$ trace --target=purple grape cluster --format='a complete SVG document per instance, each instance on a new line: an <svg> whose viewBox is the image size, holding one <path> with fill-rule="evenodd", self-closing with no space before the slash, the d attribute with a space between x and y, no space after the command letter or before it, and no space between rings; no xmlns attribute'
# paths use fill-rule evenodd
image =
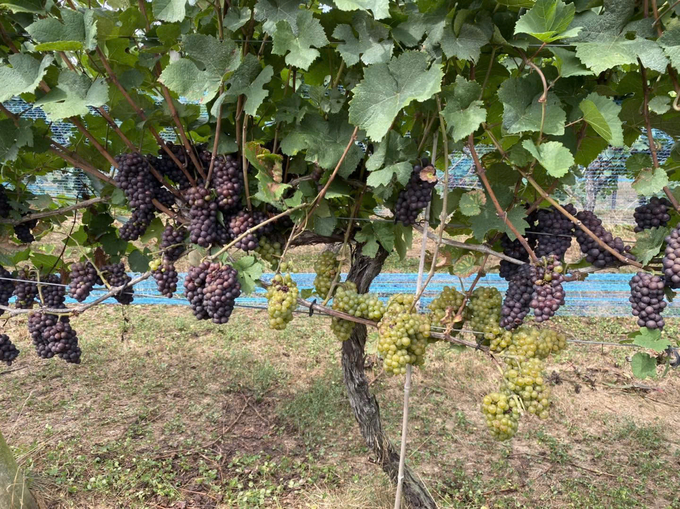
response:
<svg viewBox="0 0 680 509"><path fill-rule="evenodd" d="M529 261L529 255L518 239L511 240L507 234L503 233L500 240L501 246L505 255L525 262ZM520 267L521 266L505 260L501 260L499 270L500 276L508 281L516 274ZM530 238L527 238L527 243L528 241L533 249L532 243Z"/></svg>
<svg viewBox="0 0 680 509"><path fill-rule="evenodd" d="M33 307L36 298L38 294L38 288L35 282L35 276L33 276L26 270L24 269L18 273L14 288L13 294L16 298L15 304L17 308L24 309L29 309Z"/></svg>
<svg viewBox="0 0 680 509"><path fill-rule="evenodd" d="M190 188L185 191L185 197L190 206L190 221L189 230L191 242L202 247L208 247L216 241L218 223L217 218L218 206L210 190L199 186Z"/></svg>
<svg viewBox="0 0 680 509"><path fill-rule="evenodd" d="M209 269L211 264L207 260L199 265L190 267L184 282L185 292L185 296L190 303L194 316L199 320L210 318L204 304L204 290Z"/></svg>
<svg viewBox="0 0 680 509"><path fill-rule="evenodd" d="M422 165L414 165L410 180L398 196L394 211L395 221L407 226L415 223L419 214L428 204L432 198L432 191L436 184L437 178L428 178L433 174L428 171L423 170L432 170L428 162L423 160Z"/></svg>
<svg viewBox="0 0 680 509"><path fill-rule="evenodd" d="M152 271L155 280L157 284L158 289L162 295L171 298L176 291L179 277L173 262L165 261Z"/></svg>
<svg viewBox="0 0 680 509"><path fill-rule="evenodd" d="M203 291L204 295L204 306L208 315L214 323L221 324L227 323L233 311L236 299L240 296L241 290L237 271L230 265L211 264L207 274L205 286Z"/></svg>
<svg viewBox="0 0 680 509"><path fill-rule="evenodd" d="M68 290L69 296L82 303L89 295L94 286L103 284L99 276L95 267L89 261L74 263L71 267L71 276Z"/></svg>
<svg viewBox="0 0 680 509"><path fill-rule="evenodd" d="M648 203L636 207L634 214L636 225L634 229L635 233L648 229L659 227L665 227L670 219L669 211L672 209L672 205L668 199L662 198L652 197Z"/></svg>
<svg viewBox="0 0 680 509"><path fill-rule="evenodd" d="M175 261L179 259L186 249L184 242L188 232L184 226L174 227L168 223L163 231L161 239L161 247L164 259L170 261Z"/></svg>
<svg viewBox="0 0 680 509"><path fill-rule="evenodd" d="M591 211L580 211L576 216L583 226L584 226L594 234L604 243L630 260L635 260L635 256L630 253L630 246L625 245L620 237L615 237L603 227L601 220ZM618 260L615 256L603 248L582 230L578 228L574 231L582 252L586 255L587 261L597 268L603 268L612 266L616 264Z"/></svg>
<svg viewBox="0 0 680 509"><path fill-rule="evenodd" d="M11 366L12 362L17 358L20 352L10 339L8 335L4 334L0 334L0 362L4 362L9 366Z"/></svg>
<svg viewBox="0 0 680 509"><path fill-rule="evenodd" d="M0 305L7 306L9 305L9 301L12 296L14 292L15 287L13 279L11 273L4 268L5 267L0 266ZM4 314L4 310L0 310L0 315Z"/></svg>
<svg viewBox="0 0 680 509"><path fill-rule="evenodd" d="M39 357L47 359L57 356L69 363L79 364L81 360L81 350L78 345L78 339L76 331L71 327L69 317L65 316L60 317L52 314L38 313L29 316L28 324L29 332L34 344Z"/></svg>
<svg viewBox="0 0 680 509"><path fill-rule="evenodd" d="M109 287L114 288L126 285L131 281L131 277L126 272L124 264L122 263L105 265L101 270L103 276ZM134 291L133 287L127 286L112 296L121 304L128 305L132 303L134 298Z"/></svg>
<svg viewBox="0 0 680 509"><path fill-rule="evenodd" d="M533 288L533 295L530 305L534 312L535 320L539 323L550 319L565 301L565 292L562 284L564 281L564 268L557 255L543 259L541 264L536 267L536 277Z"/></svg>
<svg viewBox="0 0 680 509"><path fill-rule="evenodd" d="M242 167L239 158L230 155L224 156L216 156L213 170L212 179L212 184L216 192L218 205L222 210L226 211L231 210L239 206L240 202L240 194L243 188L243 182Z"/></svg>
<svg viewBox="0 0 680 509"><path fill-rule="evenodd" d="M638 326L650 329L663 329L665 322L661 315L667 304L664 299L664 279L660 276L644 272L639 272L630 280L631 295L629 299L632 307L632 314L638 318Z"/></svg>
<svg viewBox="0 0 680 509"><path fill-rule="evenodd" d="M530 311L530 305L533 299L534 283L536 280L536 269L529 263L520 266L516 273L508 282L508 287L502 304L500 326L510 330L519 326Z"/></svg>
<svg viewBox="0 0 680 509"><path fill-rule="evenodd" d="M553 206L546 209L539 209L536 213L536 225L532 230L535 234L537 242L535 253L538 257L548 257L554 255L559 259L562 259L571 245L575 227L574 223ZM567 204L563 208L573 215L577 214L575 207L571 204Z"/></svg>
<svg viewBox="0 0 680 509"><path fill-rule="evenodd" d="M38 285L40 289L39 294L42 298L42 307L53 309L65 308L66 287L62 285L60 276L51 273L45 280L40 282Z"/></svg>
<svg viewBox="0 0 680 509"><path fill-rule="evenodd" d="M666 283L671 288L680 288L680 224L676 228L671 231L669 235L665 237L666 247L662 261Z"/></svg>
<svg viewBox="0 0 680 509"><path fill-rule="evenodd" d="M27 221L14 225L14 232L16 236L20 243L32 243L35 239L32 231L37 225L38 221L34 218L33 220Z"/></svg>

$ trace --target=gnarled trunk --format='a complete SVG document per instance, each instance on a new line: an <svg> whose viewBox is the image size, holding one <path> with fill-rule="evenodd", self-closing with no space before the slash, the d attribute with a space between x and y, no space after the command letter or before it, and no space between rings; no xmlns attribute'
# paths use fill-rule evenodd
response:
<svg viewBox="0 0 680 509"><path fill-rule="evenodd" d="M18 467L11 451L7 445L1 433L0 434L0 508L7 509L38 509L38 505L35 500L30 491L22 471Z"/></svg>
<svg viewBox="0 0 680 509"><path fill-rule="evenodd" d="M344 379L351 405L363 436L369 448L378 462L395 485L397 481L399 462L399 453L386 436L382 427L378 402L370 392L368 382L364 372L364 351L367 334L366 325L357 324L348 340L343 343L342 352L342 362ZM360 246L353 254L351 267L347 278L356 284L359 293L366 293L372 281L380 272L388 254L382 247L374 259L360 254ZM408 507L432 509L437 506L424 486L407 466L404 473L403 488L403 496Z"/></svg>

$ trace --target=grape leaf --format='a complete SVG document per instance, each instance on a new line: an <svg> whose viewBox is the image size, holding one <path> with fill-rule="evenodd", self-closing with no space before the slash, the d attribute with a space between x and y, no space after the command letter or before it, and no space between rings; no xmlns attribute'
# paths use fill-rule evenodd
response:
<svg viewBox="0 0 680 509"><path fill-rule="evenodd" d="M652 196L662 191L669 181L666 171L662 168L647 168L639 172L632 185L638 194L644 196Z"/></svg>
<svg viewBox="0 0 680 509"><path fill-rule="evenodd" d="M650 99L648 106L651 111L657 114L661 115L669 111L671 107L671 98L668 96L657 96Z"/></svg>
<svg viewBox="0 0 680 509"><path fill-rule="evenodd" d="M364 78L353 90L353 97L350 103L349 118L351 123L365 129L368 136L377 142L384 137L400 110L415 100L421 102L430 98L440 90L443 73L440 64L434 64L428 70L428 57L424 52L408 51L393 59L387 64L374 64L367 67L364 72Z"/></svg>
<svg viewBox="0 0 680 509"><path fill-rule="evenodd" d="M393 29L392 34L396 41L407 47L413 47L418 45L424 35L429 34L426 40L421 46L428 50L438 44L444 35L445 28L448 22L446 9L441 8L423 13L418 10L417 6L410 4L406 4L406 11L408 18Z"/></svg>
<svg viewBox="0 0 680 509"><path fill-rule="evenodd" d="M29 92L33 92L40 82L50 64L51 64L54 58L50 55L43 56L42 60L38 60L26 54L11 54L7 58L12 67L6 66L0 67L0 81L3 85L0 88L0 102L3 102L23 93Z"/></svg>
<svg viewBox="0 0 680 509"><path fill-rule="evenodd" d="M233 32L244 26L251 18L251 9L247 7L240 8L233 4L228 10L228 11L224 18L224 27Z"/></svg>
<svg viewBox="0 0 680 509"><path fill-rule="evenodd" d="M400 223L395 224L395 248L400 258L400 260L404 260L407 254L408 250L412 244L412 234L413 232L412 227L403 225Z"/></svg>
<svg viewBox="0 0 680 509"><path fill-rule="evenodd" d="M536 159L546 170L548 174L556 178L563 177L575 163L573 155L561 142L553 141L545 142L537 147L531 139L523 140L522 146L533 155Z"/></svg>
<svg viewBox="0 0 680 509"><path fill-rule="evenodd" d="M584 76L593 75L593 72L583 65L579 59L576 56L575 52L564 48L552 47L549 49L555 55L555 67L557 68L560 75L565 78L575 76Z"/></svg>
<svg viewBox="0 0 680 509"><path fill-rule="evenodd" d="M446 94L446 106L442 112L450 133L451 133L453 141L459 141L474 133L486 119L486 110L483 106L483 102L479 98L481 94L481 86L477 83L473 81L469 82L463 77L458 75L453 90L453 94Z"/></svg>
<svg viewBox="0 0 680 509"><path fill-rule="evenodd" d="M656 359L652 358L648 353L638 352L631 358L631 367L634 376L640 379L644 379L648 377L652 378L656 378L657 374L656 367L657 366Z"/></svg>
<svg viewBox="0 0 680 509"><path fill-rule="evenodd" d="M273 36L273 46L272 53L278 55L285 55L285 60L287 64L307 70L311 64L320 54L318 50L311 47L320 48L326 46L329 42L318 19L314 18L312 12L307 10L303 10L298 13L297 20L297 30L293 31L292 27L285 21L277 22L276 31Z"/></svg>
<svg viewBox="0 0 680 509"><path fill-rule="evenodd" d="M365 223L360 231L356 232L355 237L356 242L365 243L362 249L362 253L373 258L377 253L378 249L378 243L384 247L389 253L393 250L395 243L395 225L390 223L382 222L376 222L374 223Z"/></svg>
<svg viewBox="0 0 680 509"><path fill-rule="evenodd" d="M94 11L88 9L83 12L70 9L61 9L61 20L53 17L47 17L34 22L25 29L38 44L34 48L38 51L68 51L83 50L92 51L96 46L97 26Z"/></svg>
<svg viewBox="0 0 680 509"><path fill-rule="evenodd" d="M255 290L257 286L256 281L259 280L263 273L263 265L253 256L248 255L242 257L233 263L233 268L237 270L239 282L241 286L241 290L243 294L248 295L252 294Z"/></svg>
<svg viewBox="0 0 680 509"><path fill-rule="evenodd" d="M636 234L636 240L635 245L632 249L632 253L636 256L637 260L644 265L648 264L651 259L660 253L665 237L669 234L669 229L666 227L658 227L644 230Z"/></svg>
<svg viewBox="0 0 680 509"><path fill-rule="evenodd" d="M482 47L486 45L490 40L490 36L481 26L465 23L461 28L460 32L457 36L452 29L444 30L440 43L442 49L448 58L457 58L461 60L469 60L473 62L477 62L480 56Z"/></svg>
<svg viewBox="0 0 680 509"><path fill-rule="evenodd" d="M660 353L664 351L672 343L666 338L661 338L661 330L657 329L649 329L646 327L641 327L638 332L631 336L634 339L633 344L640 346L644 348L653 350Z"/></svg>
<svg viewBox="0 0 680 509"><path fill-rule="evenodd" d="M507 226L505 222L499 217L491 200L487 200L487 202L481 213L471 219L471 225L474 237L480 241L484 240L485 235L491 231L506 232L512 241L516 238ZM522 235L528 226L524 218L525 215L522 207L514 207L507 213L507 219L518 231Z"/></svg>
<svg viewBox="0 0 680 509"><path fill-rule="evenodd" d="M390 17L389 8L389 0L333 0L333 2L341 11L348 11L361 10L366 11L370 10L372 12L375 19L381 19Z"/></svg>
<svg viewBox="0 0 680 509"><path fill-rule="evenodd" d="M638 37L630 41L623 36L617 37L604 37L596 42L576 43L576 54L583 64L597 74L618 66L636 64L638 57L646 67L662 73L669 61L657 42Z"/></svg>
<svg viewBox="0 0 680 509"><path fill-rule="evenodd" d="M462 195L459 201L459 205L458 206L461 213L467 216L475 216L481 213L481 209L486 203L486 194L481 190L472 190Z"/></svg>
<svg viewBox="0 0 680 509"><path fill-rule="evenodd" d="M273 68L268 64L263 70L256 56L249 53L227 82L227 89L214 103L211 109L211 114L216 117L218 113L219 106L224 102L236 102L239 95L245 95L244 111L250 115L255 115L257 110L269 93L269 91L262 88L270 81L273 76Z"/></svg>
<svg viewBox="0 0 680 509"><path fill-rule="evenodd" d="M143 253L138 249L134 249L128 256L128 260L131 271L136 272L146 272L149 268L149 264L150 260L149 256Z"/></svg>
<svg viewBox="0 0 680 509"><path fill-rule="evenodd" d="M364 64L386 63L390 60L394 44L389 38L389 31L388 27L371 19L364 12L355 14L351 25L341 24L336 27L333 33L333 37L344 42L337 45L337 49L347 66L353 66L361 60ZM354 35L355 30L358 36Z"/></svg>
<svg viewBox="0 0 680 509"><path fill-rule="evenodd" d="M14 13L31 13L42 14L45 12L44 7L44 0L10 0L6 1L0 2L0 7L8 9Z"/></svg>
<svg viewBox="0 0 680 509"><path fill-rule="evenodd" d="M540 130L542 121L542 104L538 101L544 91L538 77L534 75L521 78L509 78L504 81L498 91L498 97L503 103L503 127L510 133L517 133ZM543 133L561 136L564 132L566 115L557 96L549 92L545 105L546 111L543 126Z"/></svg>
<svg viewBox="0 0 680 509"><path fill-rule="evenodd" d="M155 18L167 22L176 22L181 21L185 18L186 12L185 8L186 6L186 0L153 0L152 5L152 11Z"/></svg>
<svg viewBox="0 0 680 509"><path fill-rule="evenodd" d="M207 75L216 80L220 81L225 73L232 71L238 68L241 61L240 48L230 39L226 39L221 41L212 36L199 34L190 34L183 37L183 47L188 57L201 63Z"/></svg>
<svg viewBox="0 0 680 509"><path fill-rule="evenodd" d="M403 137L394 131L390 131L386 136L375 148L374 152L369 158L366 163L366 169L371 172L367 180L368 185L375 187L382 185L386 185L391 182L393 175L396 175L397 181L404 186L410 178L412 170L412 165L408 161L414 159L417 155L417 151L412 138Z"/></svg>
<svg viewBox="0 0 680 509"><path fill-rule="evenodd" d="M278 23L282 21L286 21L295 34L297 31L297 19L301 3L307 3L299 0L259 0L255 6L254 13L256 21L263 21L263 27L266 32L272 35L276 32Z"/></svg>
<svg viewBox="0 0 680 509"><path fill-rule="evenodd" d="M676 70L680 70L680 26L675 25L665 30L662 35L656 42L663 48L664 52L668 57L672 65Z"/></svg>
<svg viewBox="0 0 680 509"><path fill-rule="evenodd" d="M621 110L621 106L617 104L612 100L593 92L586 97L578 106L584 114L584 120L604 139L613 146L618 147L623 146L623 134L622 123L619 114Z"/></svg>
<svg viewBox="0 0 680 509"><path fill-rule="evenodd" d="M516 22L514 34L523 33L528 34L546 43L549 43L562 38L568 38L576 36L582 28L576 27L568 30L569 26L574 19L575 7L573 3L566 4L560 0L537 0L533 7L528 11Z"/></svg>
<svg viewBox="0 0 680 509"><path fill-rule="evenodd" d="M89 113L88 106L97 107L105 105L108 100L108 83L102 78L98 78L93 82L87 77L74 71L62 70L59 76L58 86L34 103L41 107L51 120L57 120L77 115L83 116Z"/></svg>

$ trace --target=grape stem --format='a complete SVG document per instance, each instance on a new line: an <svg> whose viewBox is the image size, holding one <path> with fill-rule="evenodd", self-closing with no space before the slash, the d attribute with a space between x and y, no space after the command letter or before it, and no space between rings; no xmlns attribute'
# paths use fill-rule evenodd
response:
<svg viewBox="0 0 680 509"><path fill-rule="evenodd" d="M80 169L101 180L117 187L114 179L98 170L78 157L77 154L69 152L66 148L56 142L48 137L48 141L51 142L52 146L50 146L49 150L75 167Z"/></svg>
<svg viewBox="0 0 680 509"><path fill-rule="evenodd" d="M209 166L207 177L205 180L205 189L208 189L211 181L218 148L221 131L222 115L222 107L223 103L220 103L218 108L217 115L215 130L215 136L213 145L213 149L210 161ZM221 96L224 91L224 85L222 81L219 88L219 96ZM221 27L221 18L217 17L219 21Z"/></svg>
<svg viewBox="0 0 680 509"><path fill-rule="evenodd" d="M462 320L462 314L464 310L466 305L470 298L476 286L479 281L485 274L484 269L490 255L486 254L483 259L475 278L468 289L465 293L464 298L462 303L456 312L453 319L452 323L456 323Z"/></svg>

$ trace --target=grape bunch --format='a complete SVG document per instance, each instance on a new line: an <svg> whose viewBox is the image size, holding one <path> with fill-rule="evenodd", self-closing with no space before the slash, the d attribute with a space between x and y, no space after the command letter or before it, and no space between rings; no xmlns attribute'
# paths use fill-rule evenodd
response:
<svg viewBox="0 0 680 509"><path fill-rule="evenodd" d="M648 229L659 227L665 227L670 219L669 211L672 209L672 204L665 198L652 197L648 203L636 207L634 213L634 217L636 224L634 230L636 233Z"/></svg>
<svg viewBox="0 0 680 509"><path fill-rule="evenodd" d="M620 237L615 237L603 227L601 220L591 211L580 211L576 216L580 222L603 242L619 253L632 260L635 260L635 256L629 253L631 246L625 246ZM582 252L586 255L586 260L594 266L598 268L603 268L611 266L615 264L618 260L613 255L600 246L579 227L574 231Z"/></svg>
<svg viewBox="0 0 680 509"><path fill-rule="evenodd" d="M170 156L161 148L159 151L159 157L147 156L147 160L161 175L166 177L171 181L177 184L180 190L184 190L190 187L190 182L180 167L176 165ZM166 145L180 162L186 164L187 160L189 159L183 146L177 145L167 141Z"/></svg>
<svg viewBox="0 0 680 509"><path fill-rule="evenodd" d="M565 292L562 284L565 278L563 273L564 268L557 255L552 255L543 259L541 264L536 267L536 276L533 287L533 297L529 305L533 309L536 322L542 322L550 319L565 301Z"/></svg>
<svg viewBox="0 0 680 509"><path fill-rule="evenodd" d="M271 240L267 237L262 237L259 241L258 246L255 251L260 256L262 260L267 261L271 266L273 270L277 270L283 250L281 242Z"/></svg>
<svg viewBox="0 0 680 509"><path fill-rule="evenodd" d="M314 268L316 275L314 282L315 291L321 298L326 299L331 289L332 284L336 277L340 268L340 263L337 259L337 255L332 251L328 250L321 253L321 254L314 263Z"/></svg>
<svg viewBox="0 0 680 509"><path fill-rule="evenodd" d="M17 280L15 284L13 295L17 298L15 304L17 308L24 309L28 309L32 308L36 297L38 294L38 288L35 282L35 276L33 276L25 269L18 273Z"/></svg>
<svg viewBox="0 0 680 509"><path fill-rule="evenodd" d="M185 296L190 303L194 316L199 320L210 318L204 304L204 290L207 276L210 266L210 262L204 260L200 265L190 267L186 276L184 284L185 290Z"/></svg>
<svg viewBox="0 0 680 509"><path fill-rule="evenodd" d="M428 306L431 311L430 316L431 326L436 326L448 328L452 328L452 333L457 333L463 326L466 316L464 308L461 319L458 323L453 323L453 320L458 310L463 304L465 298L463 294L459 292L455 289L445 285L442 291Z"/></svg>
<svg viewBox="0 0 680 509"><path fill-rule="evenodd" d="M545 359L551 354L558 353L566 348L566 337L565 335L549 329L539 329L524 325L513 331L506 331L492 340L490 344L490 350L499 353L506 353L509 357L513 357L525 359L536 357L540 359Z"/></svg>
<svg viewBox="0 0 680 509"><path fill-rule="evenodd" d="M157 284L159 292L166 297L171 298L176 291L179 277L173 262L168 261L154 260L149 265L149 267Z"/></svg>
<svg viewBox="0 0 680 509"><path fill-rule="evenodd" d="M395 222L399 222L406 226L411 225L415 223L419 214L428 204L432 198L432 191L437 182L434 169L428 162L424 160L421 165L417 165L413 167L412 173L409 181L403 190L398 195L394 211Z"/></svg>
<svg viewBox="0 0 680 509"><path fill-rule="evenodd" d="M575 227L574 223L553 206L546 209L539 209L536 213L536 224L531 231L535 233L537 244L535 249L535 253L538 257L555 256L559 259L562 259L571 245ZM577 214L575 207L571 204L567 204L563 208L573 215Z"/></svg>
<svg viewBox="0 0 680 509"><path fill-rule="evenodd" d="M222 265L218 263L211 263L208 269L203 290L204 307L208 316L212 319L213 323L220 324L224 324L228 322L234 308L236 298L240 296L241 288L238 278L238 273L234 268L228 265Z"/></svg>
<svg viewBox="0 0 680 509"><path fill-rule="evenodd" d="M358 294L356 285L349 281L337 286L333 299L332 309L360 318L365 318L375 321L379 321L383 316L385 311L385 307L383 303L376 294L369 293L365 294ZM349 339L356 323L333 316L331 324L331 329L337 338L342 341Z"/></svg>
<svg viewBox="0 0 680 509"><path fill-rule="evenodd" d="M78 339L76 331L71 327L69 317L65 316L59 317L55 315L42 313L30 314L28 323L29 331L39 357L47 359L57 356L69 363L79 364L81 359L81 350L78 345Z"/></svg>
<svg viewBox="0 0 680 509"><path fill-rule="evenodd" d="M229 222L229 233L231 237L235 239L266 220L267 218L266 214L258 211L250 212L246 210L242 210L232 216ZM265 236L273 232L274 227L273 223L268 223L254 232L249 233L244 237L234 244L236 248L247 252L257 249L260 237Z"/></svg>
<svg viewBox="0 0 680 509"><path fill-rule="evenodd" d="M549 416L550 400L550 388L546 385L543 377L544 363L541 359L534 357L527 359L514 359L511 367L504 372L504 378L503 389L507 390L517 395L522 401L524 409L530 413L537 416L541 419L547 419Z"/></svg>
<svg viewBox="0 0 680 509"><path fill-rule="evenodd" d="M270 285L267 290L266 296L268 303L269 327L275 330L284 330L289 322L293 320L293 312L297 306L298 289L296 284L292 279L289 273L285 275L277 274L272 280Z"/></svg>
<svg viewBox="0 0 680 509"><path fill-rule="evenodd" d="M211 195L211 191L200 186L188 188L185 192L185 197L190 207L190 221L189 230L191 242L202 247L208 247L215 242L217 235L217 228L218 224L217 219L218 208L217 204Z"/></svg>
<svg viewBox="0 0 680 509"><path fill-rule="evenodd" d="M51 309L65 308L66 288L61 284L61 277L55 274L51 274L45 280L38 284L40 289L39 294L42 298L42 306Z"/></svg>
<svg viewBox="0 0 680 509"><path fill-rule="evenodd" d="M29 243L34 242L35 238L31 230L36 227L38 222L35 218L32 220L23 222L14 226L14 232L18 240L22 243Z"/></svg>
<svg viewBox="0 0 680 509"><path fill-rule="evenodd" d="M155 217L155 209L144 206L133 210L131 215L127 222L123 224L119 231L119 235L122 240L131 241L139 239L145 232Z"/></svg>
<svg viewBox="0 0 680 509"><path fill-rule="evenodd" d="M510 279L501 310L501 315L500 326L509 330L515 328L521 324L525 317L529 312L533 296L533 289L536 278L536 270L531 264L523 264L519 269L515 275Z"/></svg>
<svg viewBox="0 0 680 509"><path fill-rule="evenodd" d="M509 236L504 232L500 240L501 246L505 255L525 262L529 261L529 255L518 239L510 240ZM499 269L499 275L504 279L508 280L515 275L520 266L520 265L501 259ZM533 237L527 236L527 241L533 249Z"/></svg>
<svg viewBox="0 0 680 509"><path fill-rule="evenodd" d="M480 343L484 340L490 340L501 333L500 323L501 317L501 308L502 298L499 291L495 288L491 287L478 287L473 291L467 306L469 316L467 324L475 334Z"/></svg>
<svg viewBox="0 0 680 509"><path fill-rule="evenodd" d="M9 301L13 294L15 289L14 282L11 273L4 268L5 267L0 266L0 305L7 306L9 305ZM4 314L4 310L0 310L0 315Z"/></svg>
<svg viewBox="0 0 680 509"><path fill-rule="evenodd" d="M182 226L176 228L169 224L167 224L161 236L161 248L163 251L163 256L165 260L173 262L179 259L186 249L184 242L187 232L186 228Z"/></svg>
<svg viewBox="0 0 680 509"><path fill-rule="evenodd" d="M109 287L114 288L126 285L132 280L125 270L125 265L121 261L121 263L105 265L101 270L103 276ZM126 305L132 304L133 298L134 288L129 286L124 288L112 296L120 303Z"/></svg>
<svg viewBox="0 0 680 509"><path fill-rule="evenodd" d="M482 401L482 412L486 420L487 427L494 438L501 441L510 439L516 434L518 427L521 412L517 397L507 391L502 392L493 392L485 395Z"/></svg>
<svg viewBox="0 0 680 509"><path fill-rule="evenodd" d="M392 296L389 301L385 312L378 325L379 337L377 349L384 359L384 368L387 373L394 374L405 374L407 363L415 366L423 364L430 331L430 325L428 316L418 314L414 307L415 299L414 295L397 294Z"/></svg>
<svg viewBox="0 0 680 509"><path fill-rule="evenodd" d="M0 362L4 362L9 366L11 366L12 362L17 358L20 352L17 348L11 341L8 335L4 334L0 334Z"/></svg>
<svg viewBox="0 0 680 509"><path fill-rule="evenodd" d="M240 194L243 187L243 178L242 169L239 157L230 155L224 156L216 156L213 170L212 183L217 195L218 206L225 211L233 209L240 204ZM209 166L209 158L207 163Z"/></svg>
<svg viewBox="0 0 680 509"><path fill-rule="evenodd" d="M662 262L666 284L671 288L680 288L680 224L676 228L671 231L669 235L665 237L666 246Z"/></svg>
<svg viewBox="0 0 680 509"><path fill-rule="evenodd" d="M71 277L68 289L69 296L82 303L89 295L94 286L103 284L95 267L89 261L74 263L71 267Z"/></svg>
<svg viewBox="0 0 680 509"><path fill-rule="evenodd" d="M662 277L644 272L638 272L629 283L631 290L631 295L629 299L632 307L632 314L638 318L637 322L639 327L645 327L649 329L657 329L662 330L665 324L664 320L661 315L667 304L664 299L664 281Z"/></svg>

